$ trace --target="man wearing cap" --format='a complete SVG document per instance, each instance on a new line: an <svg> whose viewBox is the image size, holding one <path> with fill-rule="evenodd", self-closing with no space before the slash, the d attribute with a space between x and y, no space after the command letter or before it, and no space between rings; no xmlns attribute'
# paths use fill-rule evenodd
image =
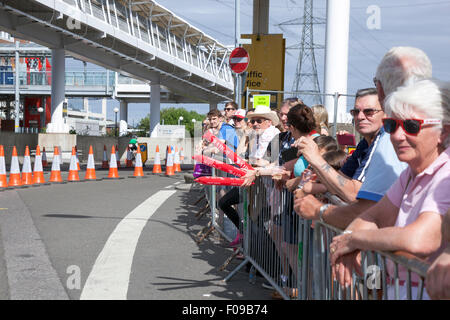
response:
<svg viewBox="0 0 450 320"><path fill-rule="evenodd" d="M245 120L245 110L241 109L238 109L232 117L231 120L233 121L235 129L236 129L236 134L238 135L239 139L241 139L245 132L246 127L247 128L244 118Z"/></svg>
<svg viewBox="0 0 450 320"><path fill-rule="evenodd" d="M274 126L278 126L279 120L277 113L266 106L257 106L253 114L247 115L253 128L250 138L249 151L249 158L250 162L262 165L263 162L260 161L264 159L269 144L276 135L281 132Z"/></svg>

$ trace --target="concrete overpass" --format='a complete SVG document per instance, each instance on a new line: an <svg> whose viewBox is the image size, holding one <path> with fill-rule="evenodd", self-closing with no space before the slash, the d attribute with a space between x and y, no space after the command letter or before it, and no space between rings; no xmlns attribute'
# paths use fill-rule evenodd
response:
<svg viewBox="0 0 450 320"><path fill-rule="evenodd" d="M0 4L0 28L16 37L27 39L52 49L52 122L48 128L49 132L65 132L62 117L62 106L65 95L64 77L65 73L64 58L66 53L76 58L96 64L146 82L151 86L150 100L151 128L155 127L159 122L161 86L167 87L171 92L201 103L209 103L214 107L218 102L231 99L234 88L233 79L227 64L230 51L227 47L186 22L165 8L153 1L97 0L2 0Z"/></svg>

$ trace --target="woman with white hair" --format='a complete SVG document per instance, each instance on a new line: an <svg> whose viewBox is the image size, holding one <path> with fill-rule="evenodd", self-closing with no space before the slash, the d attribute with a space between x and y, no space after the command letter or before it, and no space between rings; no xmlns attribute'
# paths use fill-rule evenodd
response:
<svg viewBox="0 0 450 320"><path fill-rule="evenodd" d="M441 229L444 215L450 207L450 150L449 146L450 124L450 85L436 80L422 80L408 86L401 87L396 91L388 96L385 102L385 111L387 118L383 119L384 129L389 134L399 161L407 162L408 166L382 199L375 205L363 213L348 226L345 233L334 238L330 248L333 273L342 286L351 285L351 272L353 268L358 268L361 250L380 251L405 251L429 262L433 261L444 249L446 244L442 237ZM399 266L400 290L400 299L406 299L406 286L403 285L407 276L406 270ZM393 280L388 278L388 298L393 298ZM417 290L418 277L412 274L413 298ZM387 270L390 277L394 275L391 262ZM425 292L423 297L428 298Z"/></svg>

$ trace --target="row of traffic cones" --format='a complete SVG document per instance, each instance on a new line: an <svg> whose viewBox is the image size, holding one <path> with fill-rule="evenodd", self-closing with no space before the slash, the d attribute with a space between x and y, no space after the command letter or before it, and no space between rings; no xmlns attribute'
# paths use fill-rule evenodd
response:
<svg viewBox="0 0 450 320"><path fill-rule="evenodd" d="M7 179L5 162L4 147L0 144L0 188L5 187L13 187L34 185L38 185L46 183L43 175L44 158L46 162L46 157L45 153L41 154L39 145L36 149L36 154L33 172L31 169L31 161L29 148L26 145L22 174L20 171L16 146L13 148L9 183ZM173 175L177 172L181 172L180 160L177 148L174 156L172 156L172 147L168 146L167 151L168 153L165 174L169 176ZM49 182L56 183L63 183L60 167L61 163L59 147L55 147L54 154ZM79 173L80 167L76 147L73 147L70 163L68 179L69 182L75 182L80 181ZM112 146L110 162L106 160L109 170L108 179L112 179L119 178L118 172L119 162L117 161L118 155L115 146ZM95 165L93 149L90 145L87 167L85 176L85 180L97 180L95 170ZM136 155L134 177L143 177L144 175L141 155L138 151ZM159 146L157 146L153 169L153 173L162 173ZM103 163L105 162L106 146L104 149L104 158Z"/></svg>

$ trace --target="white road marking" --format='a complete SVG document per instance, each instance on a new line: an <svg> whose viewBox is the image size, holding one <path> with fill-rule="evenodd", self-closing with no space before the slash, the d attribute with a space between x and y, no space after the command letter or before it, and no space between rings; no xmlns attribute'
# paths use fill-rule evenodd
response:
<svg viewBox="0 0 450 320"><path fill-rule="evenodd" d="M165 201L177 191L174 190L162 190L151 196L132 211L118 224L116 228L110 236L98 257L88 278L87 279L79 300L126 300L132 264L134 255L139 238L143 229L150 218Z"/></svg>
<svg viewBox="0 0 450 320"><path fill-rule="evenodd" d="M181 181L177 181L179 182L175 182L174 185L177 185L181 183Z"/></svg>

